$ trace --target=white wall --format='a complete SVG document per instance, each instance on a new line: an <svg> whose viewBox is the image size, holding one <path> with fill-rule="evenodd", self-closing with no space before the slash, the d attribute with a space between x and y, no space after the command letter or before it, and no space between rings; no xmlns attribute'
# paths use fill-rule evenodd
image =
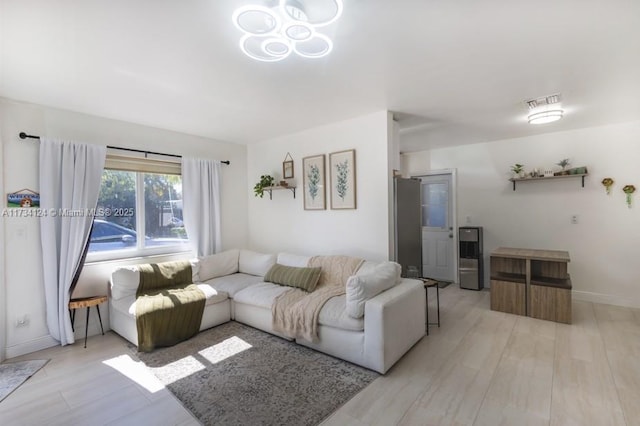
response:
<svg viewBox="0 0 640 426"><path fill-rule="evenodd" d="M5 270L5 264L4 243L5 239L4 234L4 226L0 226L0 362L4 361L6 350L6 303ZM5 167L3 166L0 172L0 195L5 197L4 182ZM0 120L0 164L3 164L3 138L1 137L3 125L2 120Z"/></svg>
<svg viewBox="0 0 640 426"><path fill-rule="evenodd" d="M640 286L637 279L640 275L640 144L640 121L629 123L540 135L530 137L433 150L427 155L423 153L406 154L413 160L403 162L410 167L405 173L418 174L426 169L458 168L458 218L460 226L467 223L484 226L487 275L489 252L500 246L568 250L571 257L570 270L575 298L614 304L640 307ZM582 189L579 178L519 183L515 193L509 180L510 166L516 163L524 164L527 170L552 166L562 158L570 158L573 166L587 166L590 173ZM633 184L638 188L632 209L627 208L622 187L626 184ZM607 196L601 182L604 177L612 177L615 181L611 196ZM578 224L571 224L572 215L578 215Z"/></svg>
<svg viewBox="0 0 640 426"><path fill-rule="evenodd" d="M288 252L311 255L322 254L344 254L360 256L372 260L387 259L389 249L388 214L388 195L390 180L388 145L388 129L390 117L386 111L381 111L369 115L312 129L291 135L261 142L248 146L248 166L249 192L262 174L275 174L278 181L282 176L282 162L289 151L294 159L294 177L298 186L295 199L290 191L281 190L273 192L273 200L269 200L268 193L263 199L249 195L249 224L250 246L255 250L267 252ZM302 168L302 157L321 154L327 154L326 174L328 179L328 153L349 149L356 149L357 210L331 210L327 192L327 211L309 211L303 209Z"/></svg>
<svg viewBox="0 0 640 426"><path fill-rule="evenodd" d="M393 120L393 113L388 113L388 141L387 145L388 153L388 167L390 171L389 175L388 194L388 233L389 237L388 242L389 246L388 251L388 259L392 260L396 260L395 249L395 199L393 177L401 171L400 142L400 127L397 121Z"/></svg>
<svg viewBox="0 0 640 426"><path fill-rule="evenodd" d="M421 152L401 153L401 172L404 178L408 178L412 176L422 175L426 172L430 170L431 164L431 160L430 151L419 151Z"/></svg>
<svg viewBox="0 0 640 426"><path fill-rule="evenodd" d="M158 129L40 106L16 102L0 98L0 122L3 157L4 193L27 188L38 191L38 154L39 146L37 140L19 140L18 133L22 131L33 134L83 142L150 150L206 158L231 161L231 166L222 166L222 248L244 247L248 244L247 229L247 186L246 147ZM2 299L6 309L7 317L6 331L7 337L6 355L11 357L43 348L55 343L50 337L46 326L41 266L41 253L38 218L3 218L5 258L6 262L5 279L6 298ZM109 273L118 263L102 263L85 266L74 296L106 294ZM14 319L25 314L29 315L30 321L27 327L16 328ZM90 319L90 330L94 333L100 330L93 312ZM75 321L79 324L84 324L84 312L79 311ZM107 308L102 308L104 324L108 324ZM83 335L84 327L77 327L77 336Z"/></svg>

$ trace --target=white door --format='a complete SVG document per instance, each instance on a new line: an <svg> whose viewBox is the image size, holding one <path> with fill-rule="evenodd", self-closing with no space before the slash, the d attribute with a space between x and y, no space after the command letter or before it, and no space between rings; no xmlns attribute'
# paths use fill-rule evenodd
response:
<svg viewBox="0 0 640 426"><path fill-rule="evenodd" d="M456 278L455 255L455 240L453 215L452 184L452 173L421 176L422 232L423 276L439 280L455 282Z"/></svg>

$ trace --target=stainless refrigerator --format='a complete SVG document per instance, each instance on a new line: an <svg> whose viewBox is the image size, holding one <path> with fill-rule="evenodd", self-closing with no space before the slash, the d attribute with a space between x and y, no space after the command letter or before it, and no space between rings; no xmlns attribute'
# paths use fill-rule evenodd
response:
<svg viewBox="0 0 640 426"><path fill-rule="evenodd" d="M411 179L396 177L394 179L394 193L395 201L394 205L395 223L395 259L402 267L402 276L409 277L422 277L422 242L421 203L421 181L418 179Z"/></svg>

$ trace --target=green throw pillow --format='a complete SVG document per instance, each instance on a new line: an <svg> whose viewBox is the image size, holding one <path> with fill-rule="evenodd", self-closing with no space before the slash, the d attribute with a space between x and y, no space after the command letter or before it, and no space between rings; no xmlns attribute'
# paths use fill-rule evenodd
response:
<svg viewBox="0 0 640 426"><path fill-rule="evenodd" d="M298 267L286 266L279 264L274 264L267 273L264 278L265 282L271 282L277 284L299 288L308 292L314 291L319 280L321 269L320 267Z"/></svg>

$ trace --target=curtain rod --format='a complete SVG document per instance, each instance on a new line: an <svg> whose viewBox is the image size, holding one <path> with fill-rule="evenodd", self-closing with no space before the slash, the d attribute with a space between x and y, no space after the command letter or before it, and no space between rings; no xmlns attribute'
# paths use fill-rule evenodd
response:
<svg viewBox="0 0 640 426"><path fill-rule="evenodd" d="M150 151L119 147L111 146L107 145L107 148L112 149L133 152L141 153L145 154L145 157L150 154L155 155L166 156L178 158L182 158L182 155L173 154L169 154ZM29 138L34 139L40 139L40 136L31 135L24 133L26 132L22 132L18 134L21 139L25 139ZM230 160L220 161L220 163L230 165Z"/></svg>

